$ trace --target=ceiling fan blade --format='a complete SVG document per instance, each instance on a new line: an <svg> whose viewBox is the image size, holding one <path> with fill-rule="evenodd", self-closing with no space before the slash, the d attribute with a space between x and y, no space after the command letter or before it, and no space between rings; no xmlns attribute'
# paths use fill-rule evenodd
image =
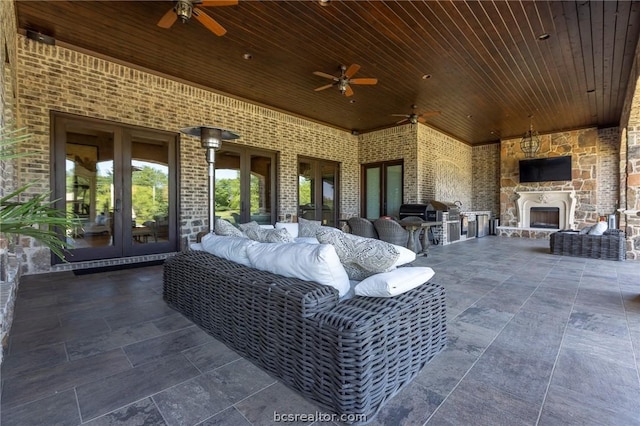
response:
<svg viewBox="0 0 640 426"><path fill-rule="evenodd" d="M348 85L346 85L345 92L345 96L349 97L353 95L354 93L350 86Z"/></svg>
<svg viewBox="0 0 640 426"><path fill-rule="evenodd" d="M346 70L344 75L348 78L351 78L360 68L361 67L357 64L353 64Z"/></svg>
<svg viewBox="0 0 640 426"><path fill-rule="evenodd" d="M391 114L391 116L404 117L408 118L411 116L408 114Z"/></svg>
<svg viewBox="0 0 640 426"><path fill-rule="evenodd" d="M409 118L404 118L406 119L401 120L395 123L397 124L401 124L405 122L409 121Z"/></svg>
<svg viewBox="0 0 640 426"><path fill-rule="evenodd" d="M337 81L339 80L339 78L329 74L317 71L316 70L313 74L318 76L331 79Z"/></svg>
<svg viewBox="0 0 640 426"><path fill-rule="evenodd" d="M329 85L322 86L315 89L313 90L315 91L319 91L327 89L334 86L334 84L327 84Z"/></svg>
<svg viewBox="0 0 640 426"><path fill-rule="evenodd" d="M208 15L202 10L198 8L194 8L192 15L203 25L212 32L218 36L223 36L227 31L216 21Z"/></svg>
<svg viewBox="0 0 640 426"><path fill-rule="evenodd" d="M233 6L238 4L238 0L204 0L198 5L205 7L226 6Z"/></svg>
<svg viewBox="0 0 640 426"><path fill-rule="evenodd" d="M355 79L350 79L349 82L350 84L363 85L373 85L377 84L378 80L375 78L357 78Z"/></svg>
<svg viewBox="0 0 640 426"><path fill-rule="evenodd" d="M176 14L172 8L164 14L162 18L158 21L157 25L162 28L169 28L175 23L177 19L177 15Z"/></svg>

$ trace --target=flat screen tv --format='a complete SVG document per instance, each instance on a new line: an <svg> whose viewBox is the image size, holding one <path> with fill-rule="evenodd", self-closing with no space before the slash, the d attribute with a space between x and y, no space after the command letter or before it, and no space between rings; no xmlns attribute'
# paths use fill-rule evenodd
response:
<svg viewBox="0 0 640 426"><path fill-rule="evenodd" d="M559 157L546 158L526 160L520 160L519 165L519 169L520 183L533 182L558 181L566 181L572 179L571 156L563 156Z"/></svg>

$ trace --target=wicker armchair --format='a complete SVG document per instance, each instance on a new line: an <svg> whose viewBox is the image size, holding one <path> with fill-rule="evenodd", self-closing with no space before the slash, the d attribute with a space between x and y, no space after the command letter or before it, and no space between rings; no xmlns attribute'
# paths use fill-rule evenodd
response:
<svg viewBox="0 0 640 426"><path fill-rule="evenodd" d="M378 218L373 223L380 240L412 249L413 245L413 241L410 241L410 232L397 222L395 220Z"/></svg>
<svg viewBox="0 0 640 426"><path fill-rule="evenodd" d="M352 234L358 236L370 238L379 239L378 234L372 222L365 218L357 217L353 217L347 220L347 222Z"/></svg>

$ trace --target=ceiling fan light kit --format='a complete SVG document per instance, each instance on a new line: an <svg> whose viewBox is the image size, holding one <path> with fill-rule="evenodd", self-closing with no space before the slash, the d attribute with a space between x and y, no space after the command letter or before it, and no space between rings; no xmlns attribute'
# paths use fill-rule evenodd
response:
<svg viewBox="0 0 640 426"><path fill-rule="evenodd" d="M412 105L411 108L413 111L409 114L392 114L392 116L405 117L394 124L402 124L408 122L411 124L424 123L426 122L426 118L432 116L440 114L440 111L428 111L418 114L414 111L417 109L417 105Z"/></svg>
<svg viewBox="0 0 640 426"><path fill-rule="evenodd" d="M337 85L339 90L342 95L349 97L354 94L353 90L349 85L373 85L377 84L377 78L358 78L356 79L352 78L358 71L361 65L353 64L348 67L344 65L340 65L340 76L336 76L318 71L312 72L315 75L333 80L334 82L314 89L316 91L324 90Z"/></svg>
<svg viewBox="0 0 640 426"><path fill-rule="evenodd" d="M176 0L176 5L164 14L157 24L159 27L167 29L171 27L175 22L179 18L182 23L187 23L193 15L199 22L209 30L218 36L224 35L226 31L222 25L221 25L203 10L196 6L208 7L223 6L232 6L238 4L238 0Z"/></svg>

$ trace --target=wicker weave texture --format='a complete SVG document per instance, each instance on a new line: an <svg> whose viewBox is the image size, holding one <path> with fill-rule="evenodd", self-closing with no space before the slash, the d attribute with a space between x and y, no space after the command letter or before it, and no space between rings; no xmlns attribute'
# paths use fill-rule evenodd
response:
<svg viewBox="0 0 640 426"><path fill-rule="evenodd" d="M349 218L347 222L352 234L359 236L370 238L379 239L378 234L372 222L365 218L357 217Z"/></svg>
<svg viewBox="0 0 640 426"><path fill-rule="evenodd" d="M409 239L411 234L404 227L394 220L378 218L373 223L375 228L379 236L379 239L389 243L405 247L411 247L412 245Z"/></svg>
<svg viewBox="0 0 640 426"><path fill-rule="evenodd" d="M315 283L288 278L249 268L218 258L205 252L192 251L178 254L164 262L164 299L169 305L182 313L205 330L303 395L338 414L364 414L370 421L385 402L412 380L426 363L446 346L446 313L444 289L440 285L428 283L394 298L376 298L356 297L340 303L335 289Z"/></svg>
<svg viewBox="0 0 640 426"><path fill-rule="evenodd" d="M625 245L625 233L616 229L606 231L602 236L582 234L575 232L560 231L550 234L550 251L552 254L573 256L609 260L624 261L626 256Z"/></svg>

